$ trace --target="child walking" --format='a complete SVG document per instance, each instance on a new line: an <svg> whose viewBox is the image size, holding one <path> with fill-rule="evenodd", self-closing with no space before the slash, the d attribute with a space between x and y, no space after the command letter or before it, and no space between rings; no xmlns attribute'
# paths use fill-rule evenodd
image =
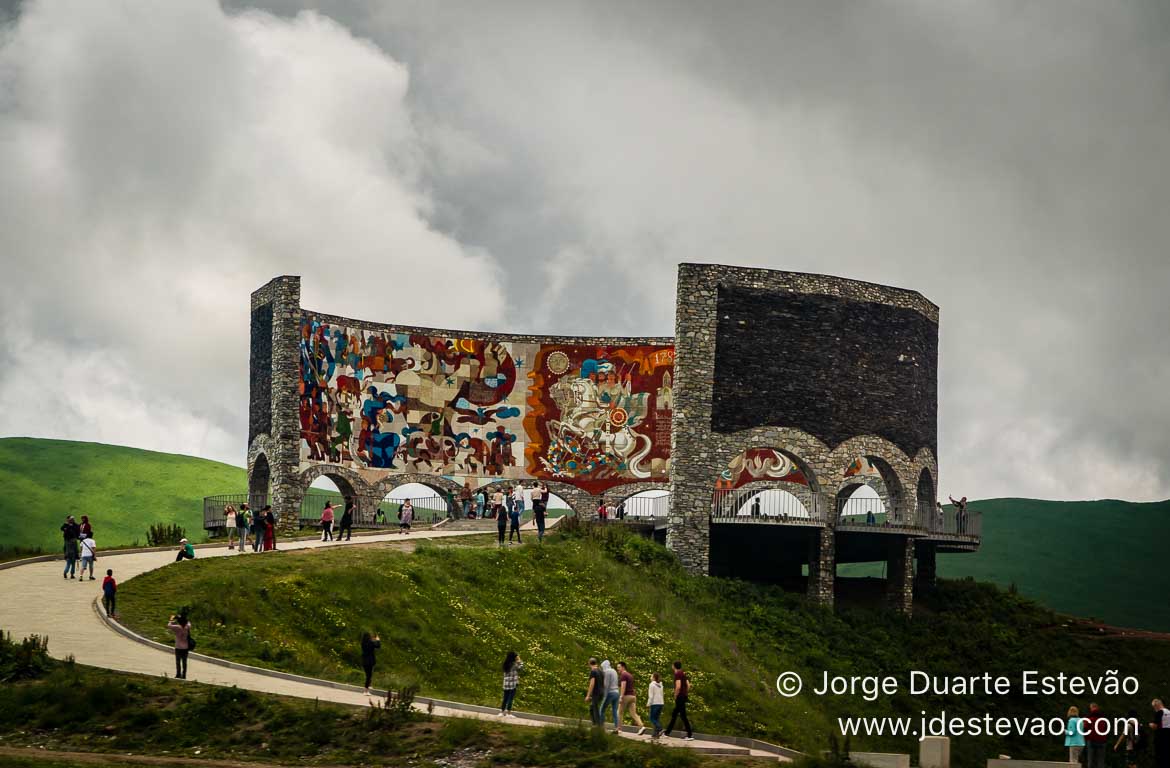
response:
<svg viewBox="0 0 1170 768"><path fill-rule="evenodd" d="M103 595L102 600L103 607L105 608L107 617L114 618L118 618L116 611L116 597L117 585L113 575L112 569L107 569L105 578L103 579L102 586Z"/></svg>

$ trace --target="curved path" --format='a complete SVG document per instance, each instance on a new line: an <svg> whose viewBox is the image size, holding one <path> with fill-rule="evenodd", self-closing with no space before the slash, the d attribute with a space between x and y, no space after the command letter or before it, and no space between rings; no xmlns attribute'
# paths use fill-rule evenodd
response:
<svg viewBox="0 0 1170 768"><path fill-rule="evenodd" d="M157 676L173 675L173 654L131 639L111 628L94 609L94 599L100 596L100 582L62 579L63 561L53 560L16 565L0 571L0 628L17 638L35 634L48 637L50 655L59 658L74 657L78 663L114 670ZM233 686L254 691L361 706L369 705L370 699L361 692L303 679L293 680L256 671L221 666L191 656L187 679L207 684ZM104 575L106 568L112 568L120 584L137 575L173 564L174 550L99 554L96 571ZM362 536L344 544L313 540L279 541L280 550L360 545L368 543L483 535L482 531L459 531L440 528L419 530L407 537L396 533ZM725 741L699 740L688 742L672 739L663 742L672 746L687 746L714 753L777 757L775 752L731 746ZM237 553L224 547L199 547L196 557L279 557L279 553ZM435 706L434 715L499 720L495 716L478 710ZM517 717L499 721L514 724L547 727L550 719L532 719L519 712ZM650 738L623 732L623 736L643 740Z"/></svg>

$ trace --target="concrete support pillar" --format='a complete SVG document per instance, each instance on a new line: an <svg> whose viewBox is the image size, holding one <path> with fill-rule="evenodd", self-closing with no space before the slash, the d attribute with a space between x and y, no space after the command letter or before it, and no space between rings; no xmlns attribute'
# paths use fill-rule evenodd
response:
<svg viewBox="0 0 1170 768"><path fill-rule="evenodd" d="M915 594L933 589L936 584L937 576L937 553L935 543L921 542L916 545L915 549L917 560L917 566L914 579Z"/></svg>
<svg viewBox="0 0 1170 768"><path fill-rule="evenodd" d="M891 536L892 541L887 563L887 601L892 608L908 616L912 614L913 598L913 572L915 545L912 537Z"/></svg>
<svg viewBox="0 0 1170 768"><path fill-rule="evenodd" d="M825 607L832 608L834 600L835 558L835 533L831 527L826 526L818 529L810 540L808 588L808 597L814 602Z"/></svg>

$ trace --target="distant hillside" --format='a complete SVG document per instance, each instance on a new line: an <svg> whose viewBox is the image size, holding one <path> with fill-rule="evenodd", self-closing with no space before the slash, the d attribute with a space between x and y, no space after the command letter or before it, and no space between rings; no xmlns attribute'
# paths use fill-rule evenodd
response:
<svg viewBox="0 0 1170 768"><path fill-rule="evenodd" d="M206 495L237 492L246 487L245 469L203 459L103 444L28 438L0 438L0 547L42 547L56 551L61 541L59 527L66 514L90 515L99 547L145 541L146 529L151 522L178 523L199 537L203 536L201 499Z"/></svg>
<svg viewBox="0 0 1170 768"><path fill-rule="evenodd" d="M1156 585L1163 580L1170 537L1170 502L1136 503L1112 500L1077 502L1046 501L1008 498L970 502L970 508L983 513L983 545L978 553L939 556L939 574L946 578L972 577L1004 586L1015 584L1019 592L1061 612L1096 619L1114 625L1170 632L1170 602ZM880 575L881 565L840 566L840 575Z"/></svg>

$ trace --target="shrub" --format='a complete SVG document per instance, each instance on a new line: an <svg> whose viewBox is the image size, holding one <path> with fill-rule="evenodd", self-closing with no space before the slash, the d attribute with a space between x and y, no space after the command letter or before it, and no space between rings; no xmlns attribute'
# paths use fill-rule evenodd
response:
<svg viewBox="0 0 1170 768"><path fill-rule="evenodd" d="M12 640L11 635L0 630L0 682L9 683L21 680L38 678L44 675L51 667L51 662L47 652L47 638L36 635L26 637L18 642Z"/></svg>
<svg viewBox="0 0 1170 768"><path fill-rule="evenodd" d="M171 546L179 544L182 539L186 537L185 529L177 524L163 525L165 524L152 524L147 531L147 540L148 546Z"/></svg>

